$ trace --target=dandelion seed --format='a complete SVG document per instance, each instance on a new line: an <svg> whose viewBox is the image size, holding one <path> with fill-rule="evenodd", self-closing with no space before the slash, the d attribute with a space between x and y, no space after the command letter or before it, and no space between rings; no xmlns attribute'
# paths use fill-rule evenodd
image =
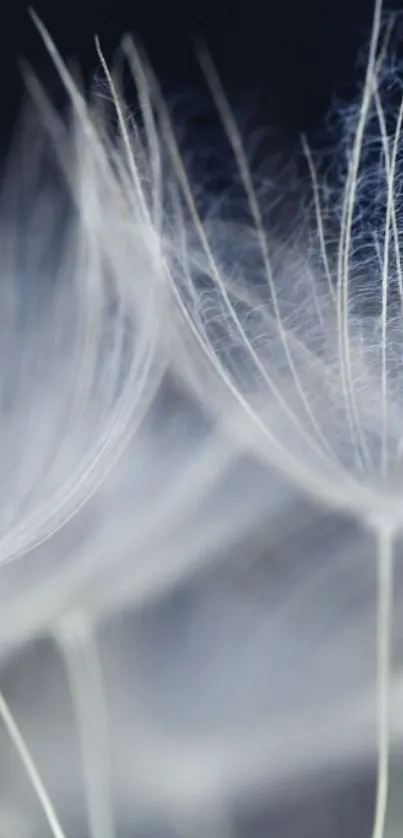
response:
<svg viewBox="0 0 403 838"><path fill-rule="evenodd" d="M399 224L399 168L403 106L400 102L390 125L383 106L384 84L390 30L382 41L382 2L376 1L363 94L353 119L347 165L337 207L338 244L335 253L327 240L327 218L335 208L324 203L314 160L306 145L305 150L312 179L317 224L315 239L300 237L291 221L289 253L277 244L275 232L265 229L264 217L236 124L210 59L202 53L201 61L240 172L254 228L241 230L237 225L208 223L202 221L155 79L149 83L158 105L177 178L194 230L188 240L187 270L176 272L174 291L180 308L187 339L180 363L187 382L221 419L226 416L230 433L260 458L279 468L291 481L312 494L317 501L348 512L376 532L378 572L377 686L378 722L378 781L373 838L383 838L388 794L390 639L391 630L393 549L403 525L403 490L399 464L402 412L401 343L402 311L401 248ZM378 302L376 315L367 318L360 313L357 276ZM233 255L242 234L244 253L253 247L261 263L251 274ZM363 207L363 191L376 179L381 192L376 206ZM372 156L367 147L373 140L374 122L377 129L377 147ZM187 352L193 340L193 367ZM364 225L369 218L370 236Z"/></svg>
<svg viewBox="0 0 403 838"><path fill-rule="evenodd" d="M307 581L307 558L298 542L299 585L277 598L267 588L263 611L243 593L220 589L219 570L227 553L233 560L250 530L266 516L273 552L281 556L280 521L292 541L291 520L298 529L296 490L305 489L317 503L347 512L376 533L378 580L377 676L378 779L373 838L383 838L387 804L390 737L402 738L395 712L402 695L401 677L391 672L390 647L394 553L403 523L401 456L401 327L402 279L397 198L403 106L396 112L391 133L383 102L382 71L387 45L381 38L381 1L377 0L364 92L349 135L349 160L340 202L323 190L313 155L305 143L316 217L316 233L307 237L291 227L288 247L269 234L239 133L209 58L201 58L239 169L253 226L225 217L202 219L155 78L130 41L123 48L139 90L143 131L126 121L117 88L97 42L98 55L116 112L117 136L112 142L99 117L83 99L41 22L36 22L71 100L72 116L67 128L51 109L36 82L30 82L51 135L58 138L58 165L67 185L68 224L53 221L54 192L46 192L35 219L24 220L27 260L21 258L19 235L7 243L3 342L7 368L0 380L6 420L0 444L12 481L0 510L0 657L4 667L33 642L50 641L59 654L55 679L72 716L80 769L67 783L65 764L56 777L35 758L18 723L19 710L34 718L30 701L17 689L17 702L0 695L0 715L55 838L63 838L66 800L83 794L87 832L91 838L115 838L121 805L134 832L152 815L163 813L175 831L190 838L207 833L222 838L231 834L230 803L239 790L262 788L262 776L276 787L288 777L319 770L347 755L371 751L372 712L368 704L368 614L312 656L322 613L316 586L327 591L349 561L368 565L353 539L334 551L334 577L327 566L319 573L324 544L304 543L315 571ZM181 585L192 606L173 651L163 605ZM359 233L367 162L381 187L376 229ZM282 663L288 649L303 648L307 644L304 702L296 711L294 685ZM44 269L42 248L30 250L37 227L50 218L56 246ZM379 309L364 317L359 296L364 271L371 276L371 304ZM375 165L366 156L366 134L375 123L379 137ZM330 690L333 700L312 741L310 726ZM352 678L349 668L358 649L367 663ZM328 237L328 217L336 215L337 248ZM351 656L341 662L335 646L351 642ZM122 642L122 623L130 623L129 652ZM43 295L34 294L35 275L42 277ZM23 263L15 283L14 250ZM64 782L62 811L53 801ZM347 670L348 701L340 696ZM334 661L334 680L322 661ZM12 217L6 232L22 229ZM314 685L325 682L314 702ZM272 466L288 479L273 477ZM165 146L172 160L167 172Z"/></svg>

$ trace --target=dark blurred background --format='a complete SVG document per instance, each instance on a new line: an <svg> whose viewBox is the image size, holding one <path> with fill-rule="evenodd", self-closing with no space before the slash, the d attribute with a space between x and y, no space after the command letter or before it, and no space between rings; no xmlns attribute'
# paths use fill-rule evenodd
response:
<svg viewBox="0 0 403 838"><path fill-rule="evenodd" d="M160 79L173 90L197 91L203 85L194 52L194 39L202 36L214 59L234 107L247 108L251 102L256 126L279 125L287 129L306 129L320 125L332 93L351 81L356 53L363 34L371 26L372 0L225 0L169 0L104 0L100 2L89 0L62 2L58 0L35 0L34 8L51 33L63 56L77 62L87 83L99 70L93 36L98 33L107 61L113 61L123 35L129 32L138 37L148 52ZM50 91L57 86L56 75L29 15L28 6L24 0L10 0L1 17L0 45L1 97L2 104L1 143L6 144L20 106L24 88L19 63L22 58L31 65ZM403 8L403 0L395 0L392 8Z"/></svg>

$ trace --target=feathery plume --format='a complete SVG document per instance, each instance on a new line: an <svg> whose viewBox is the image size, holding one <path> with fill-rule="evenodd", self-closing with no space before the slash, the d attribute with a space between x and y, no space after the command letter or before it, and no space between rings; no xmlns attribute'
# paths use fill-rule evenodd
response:
<svg viewBox="0 0 403 838"><path fill-rule="evenodd" d="M382 1L376 0L363 92L358 106L347 114L348 134L342 146L348 158L334 192L322 190L313 155L304 140L304 149L311 176L316 217L315 233L291 219L289 237L276 235L274 227L266 228L264 215L234 117L209 57L201 53L201 62L224 125L242 180L253 225L221 224L203 221L154 78L150 84L162 114L164 129L192 230L188 235L185 269L174 272L174 291L182 316L184 347L178 361L185 379L228 427L230 434L260 459L281 470L291 482L310 493L317 502L350 513L376 534L378 575L377 682L378 728L378 777L373 838L384 837L388 787L390 646L391 641L393 549L403 525L401 358L403 294L400 229L400 168L403 104L401 92L392 114L383 104L388 90L388 52L391 26L382 27ZM371 298L372 313L363 313L362 293ZM337 231L336 245L329 234L331 216Z"/></svg>

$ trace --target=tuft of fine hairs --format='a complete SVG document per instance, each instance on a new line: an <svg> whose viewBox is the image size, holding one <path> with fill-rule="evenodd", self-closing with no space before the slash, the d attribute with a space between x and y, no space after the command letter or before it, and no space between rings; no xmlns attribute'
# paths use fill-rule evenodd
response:
<svg viewBox="0 0 403 838"><path fill-rule="evenodd" d="M127 38L121 51L137 89L138 109L128 108L97 41L99 72L88 97L77 84L40 20L33 18L67 94L68 112L59 113L31 72L27 78L31 97L3 184L0 212L0 448L4 473L0 488L0 835L9 838L252 838L351 834L355 838L395 838L402 829L403 663L403 394L403 251L402 247L403 77L397 60L401 23L376 1L357 100L335 103L332 122L338 142L317 149L302 137L299 152L286 164L273 143L273 164L256 171L210 56L200 48L200 61L223 131L225 172L211 168L217 152L212 134L186 139L143 52Z"/></svg>

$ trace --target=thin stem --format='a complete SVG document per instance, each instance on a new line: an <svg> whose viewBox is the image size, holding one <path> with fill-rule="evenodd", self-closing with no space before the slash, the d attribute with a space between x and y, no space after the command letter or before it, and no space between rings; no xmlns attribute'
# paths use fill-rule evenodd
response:
<svg viewBox="0 0 403 838"><path fill-rule="evenodd" d="M190 813L188 812L177 813L173 820L173 824L179 838L215 838L233 838L234 834L229 815L225 807L217 803L212 803L209 809L202 812L197 810Z"/></svg>
<svg viewBox="0 0 403 838"><path fill-rule="evenodd" d="M377 592L377 741L378 747L377 780L375 811L372 838L384 838L388 799L390 734L389 727L389 701L391 666L391 630L393 603L393 553L395 533L389 527L380 526L377 530L377 573L378 577Z"/></svg>
<svg viewBox="0 0 403 838"><path fill-rule="evenodd" d="M111 788L107 723L107 713L104 701L103 679L101 664L98 658L97 646L92 627L82 615L73 615L59 626L55 635L64 658L78 729L83 766L86 796L87 812L90 838L114 838L115 832Z"/></svg>
<svg viewBox="0 0 403 838"><path fill-rule="evenodd" d="M65 834L60 824L59 820L37 768L21 732L17 724L5 698L0 691L0 717L15 748L20 758L48 822L54 838L66 838Z"/></svg>

